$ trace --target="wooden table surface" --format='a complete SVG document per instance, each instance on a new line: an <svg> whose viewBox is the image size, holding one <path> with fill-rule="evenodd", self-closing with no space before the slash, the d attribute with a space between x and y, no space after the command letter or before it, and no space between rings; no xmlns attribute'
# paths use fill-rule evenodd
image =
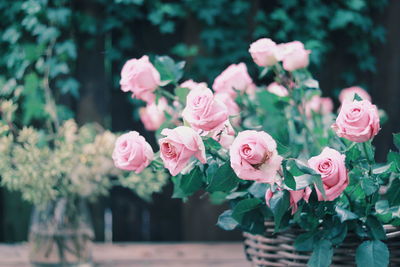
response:
<svg viewBox="0 0 400 267"><path fill-rule="evenodd" d="M246 261L242 243L131 243L105 244L97 243L94 248L93 255L96 267L169 267L234 267L249 267L250 263ZM12 245L0 244L0 267L30 267L28 259L28 248L27 244L22 244Z"/></svg>

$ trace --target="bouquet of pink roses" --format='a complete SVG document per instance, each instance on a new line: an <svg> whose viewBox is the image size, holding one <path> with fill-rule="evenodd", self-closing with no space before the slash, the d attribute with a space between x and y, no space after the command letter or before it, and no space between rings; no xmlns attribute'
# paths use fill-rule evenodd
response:
<svg viewBox="0 0 400 267"><path fill-rule="evenodd" d="M343 90L339 97L341 105L336 116L331 98L322 97L318 83L307 70L310 52L300 41L278 44L265 37L251 44L249 51L254 61L261 69L260 79L272 82L267 86L257 86L252 80L244 63L232 64L215 79L211 90L206 83L198 83L191 80L179 83L183 73L184 62L175 63L170 57L156 57L153 65L147 56L127 61L122 69L120 85L123 91L132 93L132 97L143 100L147 105L138 111L146 129L155 131L159 141L159 152L154 153L152 148L138 132L130 132L118 137L113 155L114 163L118 168L139 173L146 167L157 169L167 168L172 176L174 187L173 197L185 199L200 190L207 192L211 199L228 200L231 208L219 216L218 225L227 230L238 228L253 234L262 234L265 230L265 221L273 220L276 233L292 227L304 229L304 234L298 236L295 242L296 249L313 251L309 262L309 266L329 266L332 260L333 248L339 246L350 232L357 234L361 240L355 256L358 266L387 266L389 262L389 250L382 240L387 239L383 224L400 225L400 153L389 151L387 163L375 163L374 150L371 141L380 129L380 114L367 92L359 87L351 87ZM395 145L400 149L400 134L394 136Z"/></svg>

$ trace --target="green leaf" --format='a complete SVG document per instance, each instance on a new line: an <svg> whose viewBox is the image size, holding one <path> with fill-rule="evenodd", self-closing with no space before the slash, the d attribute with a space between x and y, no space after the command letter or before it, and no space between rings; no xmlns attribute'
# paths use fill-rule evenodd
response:
<svg viewBox="0 0 400 267"><path fill-rule="evenodd" d="M319 176L319 174L313 169L307 166L298 160L294 159L290 160L293 161L298 169L304 174L316 175Z"/></svg>
<svg viewBox="0 0 400 267"><path fill-rule="evenodd" d="M313 249L314 244L314 240L316 233L315 231L312 231L308 232L298 235L294 243L294 245L297 251L312 251Z"/></svg>
<svg viewBox="0 0 400 267"><path fill-rule="evenodd" d="M358 267L384 267L389 265L389 251L385 243L378 240L374 240L372 241L365 241L357 248L356 253L356 262Z"/></svg>
<svg viewBox="0 0 400 267"><path fill-rule="evenodd" d="M257 198L264 198L265 196L266 191L269 187L269 185L264 183L259 183L255 182L248 188L248 192L252 195Z"/></svg>
<svg viewBox="0 0 400 267"><path fill-rule="evenodd" d="M342 9L337 9L335 13L331 19L330 24L329 22L329 27L331 30L335 30L344 28L349 24L355 20L356 15L358 15L359 14L353 11Z"/></svg>
<svg viewBox="0 0 400 267"><path fill-rule="evenodd" d="M370 195L374 194L379 188L370 177L364 177L361 181L361 186L364 191L365 195L369 196Z"/></svg>
<svg viewBox="0 0 400 267"><path fill-rule="evenodd" d="M183 74L183 68L185 64L185 62L181 62L175 63L175 61L171 58L167 56L157 56L155 60L155 67L159 72L161 77L161 81L163 81L167 84L171 82L176 82L176 83L182 78Z"/></svg>
<svg viewBox="0 0 400 267"><path fill-rule="evenodd" d="M321 175L313 175L315 176L311 176L313 177L313 181L315 185L321 193L324 199L325 198L326 200L326 195L324 186L323 185L322 180L320 176Z"/></svg>
<svg viewBox="0 0 400 267"><path fill-rule="evenodd" d="M180 187L183 192L189 196L201 188L203 182L202 179L203 174L199 167L195 167L189 174L183 175L182 176L180 183Z"/></svg>
<svg viewBox="0 0 400 267"><path fill-rule="evenodd" d="M233 230L238 226L238 222L232 217L233 211L231 210L226 210L220 215L218 219L217 226L218 226L224 230Z"/></svg>
<svg viewBox="0 0 400 267"><path fill-rule="evenodd" d="M372 238L379 240L383 240L387 238L386 235L386 233L383 227L381 222L376 218L373 216L368 216L366 222L366 226L367 224L368 228L370 231Z"/></svg>
<svg viewBox="0 0 400 267"><path fill-rule="evenodd" d="M392 211L389 206L389 202L386 200L380 200L375 203L375 210L377 214L376 215L379 219L381 221L384 223L388 223L392 220L393 216L392 215Z"/></svg>
<svg viewBox="0 0 400 267"><path fill-rule="evenodd" d="M237 191L233 192L226 196L226 199L229 200L237 199L238 198L243 197L248 194L246 193L248 192L242 191Z"/></svg>
<svg viewBox="0 0 400 267"><path fill-rule="evenodd" d="M45 110L45 102L42 88L40 86L40 82L38 76L33 72L32 72L25 76L24 81L24 91L23 89L24 98L22 104L23 112L23 123L26 124L30 123L34 119L39 119L44 118L47 114Z"/></svg>
<svg viewBox="0 0 400 267"><path fill-rule="evenodd" d="M207 191L211 192L220 191L225 192L229 192L233 189L236 188L240 181L233 170L230 165L230 162L228 161L218 169L212 178L210 183L206 189Z"/></svg>
<svg viewBox="0 0 400 267"><path fill-rule="evenodd" d="M262 201L256 198L252 198L248 199L240 200L234 208L232 214L232 216L237 222L242 223L245 214L259 207L260 203L261 205Z"/></svg>
<svg viewBox="0 0 400 267"><path fill-rule="evenodd" d="M333 250L332 245L330 241L325 239L323 239L316 243L314 247L313 252L308 262L308 266L313 267L329 267L331 263L333 254Z"/></svg>
<svg viewBox="0 0 400 267"><path fill-rule="evenodd" d="M398 179L394 179L396 180L393 180L386 194L387 198L389 202L390 206L399 205L400 205L400 180Z"/></svg>
<svg viewBox="0 0 400 267"><path fill-rule="evenodd" d="M362 154L360 149L355 145L352 145L350 149L345 153L346 157L346 163L348 164L353 161L358 161L360 159L361 155Z"/></svg>
<svg viewBox="0 0 400 267"><path fill-rule="evenodd" d="M186 104L186 98L189 92L189 89L187 88L180 87L176 87L174 91L176 96L177 96L180 102L184 104Z"/></svg>
<svg viewBox="0 0 400 267"><path fill-rule="evenodd" d="M228 194L224 192L217 191L212 193L211 193L209 197L210 202L215 205L219 205L225 202Z"/></svg>
<svg viewBox="0 0 400 267"><path fill-rule="evenodd" d="M283 217L286 212L288 211L290 202L289 201L289 193L286 191L276 191L273 196L270 200L270 206L272 213L273 211L275 227L275 231L278 231L279 228Z"/></svg>
<svg viewBox="0 0 400 267"><path fill-rule="evenodd" d="M400 150L400 133L396 133L392 135L394 136L393 137L394 143L398 150Z"/></svg>
<svg viewBox="0 0 400 267"><path fill-rule="evenodd" d="M377 166L372 169L372 173L375 174L384 174L389 172L393 169L391 168L392 166L392 162L389 163L384 165Z"/></svg>
<svg viewBox="0 0 400 267"><path fill-rule="evenodd" d="M290 189L295 190L296 190L296 182L293 175L287 170L286 161L284 161L282 165L283 165L284 182Z"/></svg>
<svg viewBox="0 0 400 267"><path fill-rule="evenodd" d="M206 150L210 150L211 149L215 151L217 151L221 149L222 148L221 144L214 139L212 138L208 138L204 140L203 140Z"/></svg>
<svg viewBox="0 0 400 267"><path fill-rule="evenodd" d="M339 245L343 242L347 235L348 229L348 227L346 223L339 223L341 224L337 224L332 228L330 229L328 237L331 241L334 246Z"/></svg>
<svg viewBox="0 0 400 267"><path fill-rule="evenodd" d="M187 198L187 194L184 192L182 190L180 186L182 176L180 175L176 176L171 177L174 187L172 198L180 198L185 199Z"/></svg>
<svg viewBox="0 0 400 267"><path fill-rule="evenodd" d="M206 175L203 177L205 182L208 184L210 183L213 177L219 168L219 166L217 162L211 162L208 166L206 170Z"/></svg>
<svg viewBox="0 0 400 267"><path fill-rule="evenodd" d="M305 175L298 176L294 177L294 178L296 182L296 190L304 189L306 187L312 184L313 184L314 180L313 176L305 174Z"/></svg>
<svg viewBox="0 0 400 267"><path fill-rule="evenodd" d="M373 146L372 145L371 141L369 141L362 143L358 143L358 144L362 149L363 147L363 149L367 155L366 155L368 158L373 160L375 157L375 150Z"/></svg>
<svg viewBox="0 0 400 267"><path fill-rule="evenodd" d="M397 170L398 171L400 171L400 153L395 152L391 151L388 154L388 158L387 156L388 162L391 162Z"/></svg>
<svg viewBox="0 0 400 267"><path fill-rule="evenodd" d="M344 221L357 219L359 217L356 214L346 209L342 208L338 206L336 206L335 210L341 222L343 223Z"/></svg>

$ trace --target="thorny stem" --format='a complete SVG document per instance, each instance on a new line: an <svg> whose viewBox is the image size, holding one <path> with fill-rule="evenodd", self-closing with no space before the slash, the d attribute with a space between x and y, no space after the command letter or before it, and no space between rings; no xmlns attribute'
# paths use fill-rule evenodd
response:
<svg viewBox="0 0 400 267"><path fill-rule="evenodd" d="M363 147L364 153L369 165L370 165L370 169L372 165L372 161L369 157L368 151L366 146L366 142L361 143L363 144Z"/></svg>

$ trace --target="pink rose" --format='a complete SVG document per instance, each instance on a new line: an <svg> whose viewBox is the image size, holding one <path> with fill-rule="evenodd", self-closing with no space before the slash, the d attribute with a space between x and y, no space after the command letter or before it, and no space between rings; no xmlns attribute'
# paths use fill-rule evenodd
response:
<svg viewBox="0 0 400 267"><path fill-rule="evenodd" d="M292 209L292 215L295 214L298 208L298 202L302 199L304 199L308 204L309 198L312 192L311 188L307 187L305 189L297 190L289 190L290 196L290 205Z"/></svg>
<svg viewBox="0 0 400 267"><path fill-rule="evenodd" d="M147 143L143 136L139 135L139 133L135 131L133 131L124 134L117 138L112 156L115 166L120 169L132 171L139 173L150 164L153 159L154 155L153 151L149 143Z"/></svg>
<svg viewBox="0 0 400 267"><path fill-rule="evenodd" d="M238 125L240 122L240 109L238 105L235 101L229 94L225 93L219 93L215 94L215 99L220 101L220 102L224 103L227 108L228 114L228 115L233 117L232 120L232 121L234 125Z"/></svg>
<svg viewBox="0 0 400 267"><path fill-rule="evenodd" d="M346 188L349 182L348 176L348 172L345 165L345 155L341 154L337 151L333 149L325 147L320 155L310 158L308 161L309 166L322 176L321 177L324 189L325 189L326 199L324 199L321 193L316 186L316 189L317 194L320 201L324 200L332 201L338 197Z"/></svg>
<svg viewBox="0 0 400 267"><path fill-rule="evenodd" d="M371 97L365 90L360 87L356 86L351 87L347 88L346 88L341 91L339 95L339 99L341 103L342 103L347 100L348 101L353 101L356 94L364 100L367 100L371 102Z"/></svg>
<svg viewBox="0 0 400 267"><path fill-rule="evenodd" d="M252 180L267 183L274 183L276 180L275 176L280 168L281 167L282 157L278 155L276 142L270 135L265 132L261 131L245 130L247 131L240 132L233 142L230 148L230 154L231 166L239 178L246 180Z"/></svg>
<svg viewBox="0 0 400 267"><path fill-rule="evenodd" d="M339 137L342 137L354 142L365 142L371 139L379 132L380 128L380 121L377 107L367 100L358 101L345 101L342 105L338 116L335 123L332 126L332 127Z"/></svg>
<svg viewBox="0 0 400 267"><path fill-rule="evenodd" d="M160 98L157 105L155 102L147 104L147 106L145 107L140 108L139 111L140 118L145 128L146 129L150 131L154 131L160 128L160 126L164 123L165 119L165 115L164 112L166 112L168 108L168 103L166 99L164 98Z"/></svg>
<svg viewBox="0 0 400 267"><path fill-rule="evenodd" d="M226 106L222 102L215 98L211 90L207 88L197 88L190 91L187 97L186 106L182 113L182 117L191 125L191 127L198 131L211 131L217 128L222 126L228 118L228 112Z"/></svg>
<svg viewBox="0 0 400 267"><path fill-rule="evenodd" d="M172 176L175 176L181 172L188 163L193 156L197 158L201 163L205 164L206 162L205 149L204 144L201 138L194 130L189 127L184 126L180 126L173 129L163 129L161 134L167 136L159 140L160 150L160 156L164 163L165 168L169 170Z"/></svg>
<svg viewBox="0 0 400 267"><path fill-rule="evenodd" d="M275 42L268 38L262 38L252 43L249 50L254 62L259 66L265 67L268 66L272 66L278 62L277 55L276 57L277 50L277 46Z"/></svg>
<svg viewBox="0 0 400 267"><path fill-rule="evenodd" d="M314 95L305 105L306 114L307 118L312 116L312 112L317 113L324 115L332 113L334 106L333 101L328 97L321 97L317 95Z"/></svg>
<svg viewBox="0 0 400 267"><path fill-rule="evenodd" d="M309 63L309 55L311 51L305 49L304 44L298 41L291 42L278 45L278 56L279 60L282 60L283 64L283 68L288 71L292 71L303 68L307 67Z"/></svg>
<svg viewBox="0 0 400 267"><path fill-rule="evenodd" d="M204 82L199 83L192 80L186 80L186 81L180 84L179 86L182 88L186 88L190 90L192 90L200 86L200 87L207 88L207 84Z"/></svg>
<svg viewBox="0 0 400 267"><path fill-rule="evenodd" d="M276 95L282 97L288 96L288 91L285 87L281 85L276 82L273 82L267 86L267 91Z"/></svg>
<svg viewBox="0 0 400 267"><path fill-rule="evenodd" d="M216 77L212 86L215 92L220 93L229 93L232 97L236 97L236 90L241 91L246 91L247 88L253 84L252 80L248 74L246 65L243 62L238 64L233 64L223 71L220 75Z"/></svg>
<svg viewBox="0 0 400 267"><path fill-rule="evenodd" d="M132 92L132 96L147 102L153 102L155 99L154 90L159 86L160 82L160 75L158 72L149 60L148 56L143 56L139 59L132 59L127 61L124 65L121 72L121 78L120 83L122 91L127 92L129 91Z"/></svg>

